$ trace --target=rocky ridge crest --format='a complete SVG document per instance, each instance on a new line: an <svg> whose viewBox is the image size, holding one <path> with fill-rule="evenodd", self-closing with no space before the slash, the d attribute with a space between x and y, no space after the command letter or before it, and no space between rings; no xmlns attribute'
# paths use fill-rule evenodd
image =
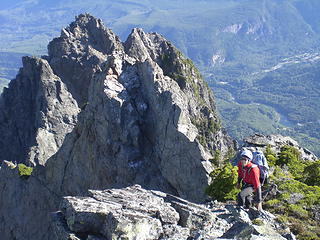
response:
<svg viewBox="0 0 320 240"><path fill-rule="evenodd" d="M209 202L206 204L195 204L174 196L157 191L149 191L142 189L139 185L135 185L121 189L110 189L102 191L90 191L89 197L65 197L60 205L61 211L54 213L56 229L56 233L59 239L64 240L71 239L75 240L88 239L126 239L131 240L135 239L144 240L150 239L169 240L179 240L186 239L190 240L229 239L258 239L262 240L267 239L279 240L294 239L294 237L289 230L284 228L275 221L275 216L266 212L258 217L258 212L253 209L248 210L240 209L229 203L225 204L216 202Z"/></svg>
<svg viewBox="0 0 320 240"><path fill-rule="evenodd" d="M255 134L244 139L244 147L248 148L253 150L257 148L263 151L265 151L267 146L269 146L274 153L278 154L283 146L291 146L296 148L299 152L301 156L301 159L305 161L315 161L319 158L309 150L300 146L297 141L296 141L290 137L286 136L278 135L269 135Z"/></svg>

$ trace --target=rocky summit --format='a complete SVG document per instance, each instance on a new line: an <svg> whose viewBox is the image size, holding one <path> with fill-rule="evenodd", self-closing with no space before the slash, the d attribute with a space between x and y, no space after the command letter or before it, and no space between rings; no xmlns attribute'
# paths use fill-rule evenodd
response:
<svg viewBox="0 0 320 240"><path fill-rule="evenodd" d="M253 135L248 137L244 139L244 143L243 147L253 150L258 149L262 151L266 150L267 146L269 146L271 150L275 152L277 154L280 152L282 147L287 146L291 146L295 148L299 151L301 159L304 161L315 161L318 159L316 155L309 150L300 146L297 141L296 141L290 137L286 136L279 135L271 135L255 134Z"/></svg>
<svg viewBox="0 0 320 240"><path fill-rule="evenodd" d="M74 239L72 240L90 239L103 240L107 239L148 240L188 240L239 239L280 240L293 239L294 237L287 229L283 229L275 220L275 216L266 212L257 217L258 212L252 209L248 210L240 209L231 204L225 204L216 202L212 202L205 204L195 204L174 196L157 191L149 191L142 189L139 185L136 185L121 189L112 189L101 191L90 191L88 197L65 197L60 205L61 211L53 213L53 217L56 228L55 232L59 239L63 240Z"/></svg>
<svg viewBox="0 0 320 240"><path fill-rule="evenodd" d="M99 20L88 14L80 14L75 21L61 31L61 36L51 41L48 46L48 57L23 57L23 66L16 77L4 91L0 99L0 159L3 160L0 172L0 225L1 239L15 240L28 239L64 239L56 236L56 226L53 222L51 212L57 211L63 198L63 209L67 211L62 213L71 232L77 232L81 224L71 224L70 215L75 216L71 209L73 203L78 204L73 197L62 198L68 196L83 196L81 204L90 208L85 202L93 202L92 209L100 202L92 190L88 195L88 189L100 190L114 188L123 188L139 184L144 189L161 191L195 202L202 202L205 198L204 190L210 181L209 174L212 170L212 161L220 161L235 150L235 143L224 131L217 115L213 94L191 61L183 56L171 43L157 33L145 33L140 29L133 29L127 40L123 42ZM153 211L142 220L141 224L153 224L149 235L168 234L186 226L176 224L179 218L177 211L168 206L168 216L154 218ZM110 229L92 226L108 240L113 233L115 226L110 225ZM112 208L115 212L110 215L110 224L130 215L127 211L124 216L117 214L117 203ZM15 163L34 167L31 176L26 176ZM164 230L163 220L173 224L173 229ZM98 235L87 239L100 239ZM106 205L114 204L107 199ZM97 214L91 218L100 218ZM163 202L155 197L156 201Z"/></svg>

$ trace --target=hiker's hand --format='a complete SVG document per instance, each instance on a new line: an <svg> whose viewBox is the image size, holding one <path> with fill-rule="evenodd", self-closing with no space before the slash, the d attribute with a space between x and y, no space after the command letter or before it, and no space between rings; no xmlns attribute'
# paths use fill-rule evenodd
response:
<svg viewBox="0 0 320 240"><path fill-rule="evenodd" d="M262 211L262 202L259 202L257 205L257 209L258 211Z"/></svg>

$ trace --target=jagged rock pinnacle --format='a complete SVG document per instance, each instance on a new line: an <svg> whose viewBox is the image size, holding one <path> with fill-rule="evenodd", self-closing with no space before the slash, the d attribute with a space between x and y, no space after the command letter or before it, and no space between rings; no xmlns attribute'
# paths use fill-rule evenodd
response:
<svg viewBox="0 0 320 240"><path fill-rule="evenodd" d="M59 77L54 74L50 66L46 60L34 57L23 57L23 67L20 71L15 80L11 81L8 89L5 89L1 97L0 114L0 131L2 135L0 142L0 158L35 165L39 164L44 165L47 159L56 153L63 143L64 138L67 133L71 132L77 121L77 116L79 112L77 103L72 97Z"/></svg>

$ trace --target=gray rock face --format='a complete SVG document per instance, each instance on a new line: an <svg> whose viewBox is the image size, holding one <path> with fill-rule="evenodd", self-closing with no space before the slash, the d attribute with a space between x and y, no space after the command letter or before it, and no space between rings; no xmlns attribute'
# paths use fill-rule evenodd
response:
<svg viewBox="0 0 320 240"><path fill-rule="evenodd" d="M54 213L55 233L58 239L62 240L73 239L101 239L153 240L157 239L176 240L199 239L263 239L286 240L276 229L282 227L274 221L274 216L266 213L262 217L258 218L254 217L255 210L247 212L243 210L237 210L234 206L217 203L209 206L191 203L185 200L157 191L149 191L142 189L138 184L124 189L112 189L100 191L90 191L90 196L86 197L65 197L60 205L61 211ZM291 234L283 231L282 234Z"/></svg>
<svg viewBox="0 0 320 240"><path fill-rule="evenodd" d="M27 179L19 176L19 172L17 167L11 166L14 164L4 161L1 165L0 173L2 194L0 196L0 219L1 239L11 240L16 239L57 239L51 236L54 230L52 225L49 220L51 217L50 212L57 208L57 206L61 200L60 196L57 195L38 177L36 173ZM41 167L40 165L36 171L41 171Z"/></svg>
<svg viewBox="0 0 320 240"><path fill-rule="evenodd" d="M18 74L16 79L11 82L8 89L5 88L0 100L0 130L1 134L0 145L0 159L4 159L36 165L44 165L47 159L56 153L63 143L64 138L67 133L71 132L77 121L77 115L79 111L77 103L72 97L59 77L54 74L50 66L46 60L33 57L23 57L23 67Z"/></svg>
<svg viewBox="0 0 320 240"><path fill-rule="evenodd" d="M267 135L267 136L259 134L255 134L255 135L248 137L244 140L245 142L244 147L253 148L259 148L263 150L264 150L269 144L271 148L275 153L279 153L282 147L287 145L288 146L292 146L296 148L300 152L301 156L302 159L306 161L315 161L319 158L307 149L300 146L297 141L296 141L290 137L286 136L278 135Z"/></svg>
<svg viewBox="0 0 320 240"><path fill-rule="evenodd" d="M0 171L0 220L0 229L6 229L2 235L3 239L54 239L49 212L57 210L61 197L68 195L86 195L88 189L104 189L114 187L123 187L139 184L145 188L164 191L194 201L201 201L205 198L204 191L210 180L209 174L212 169L211 158L223 157L234 150L234 142L229 138L221 127L216 113L213 95L196 68L173 45L158 34L147 34L138 28L134 30L125 43L121 43L111 30L104 27L101 21L87 14L78 16L70 26L62 30L60 37L52 41L48 47L48 56L41 58L24 58L24 65L17 77L4 92L0 101L0 132L3 136L0 141L0 159L36 164L32 175L27 179L20 178L16 170L3 166ZM122 216L116 216L109 221L120 221ZM70 239L78 239L79 235L71 234ZM92 235L87 239L99 239L99 236ZM17 213L16 217L11 218L11 211ZM178 226L166 230L174 232ZM152 234L156 234L159 228L155 227Z"/></svg>
<svg viewBox="0 0 320 240"><path fill-rule="evenodd" d="M138 183L147 188L158 189L195 201L204 199L204 189L210 180L208 176L212 169L210 161L218 150L224 156L234 148L233 142L220 127L215 108L212 92L203 81L196 68L170 43L158 34L146 34L140 29L134 29L123 46L110 31L101 26L101 22L87 15L82 15L66 29L68 33L50 43L49 47L50 63L57 61L53 49L65 47L64 54L71 53L65 57L71 58L77 51L82 54L95 54L90 49L94 48L102 63L95 66L98 71L92 71L87 79L87 104L79 116L79 122L57 154L47 164L47 175L55 177L49 179L51 185L60 190L62 194L76 194L83 193L89 188L93 189L103 187L124 186ZM75 45L79 38L88 46L80 51ZM108 39L109 44L96 43L95 38L101 39L101 34ZM91 181L83 181L84 178Z"/></svg>

